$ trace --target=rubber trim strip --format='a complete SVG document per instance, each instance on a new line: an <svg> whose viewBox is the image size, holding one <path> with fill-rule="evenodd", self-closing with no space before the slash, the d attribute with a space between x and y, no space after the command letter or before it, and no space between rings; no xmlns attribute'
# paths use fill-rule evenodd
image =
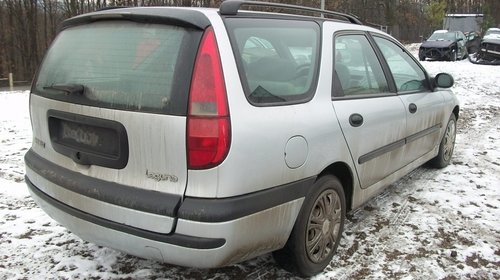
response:
<svg viewBox="0 0 500 280"><path fill-rule="evenodd" d="M364 155L360 157L359 158L357 163L362 164L382 155L389 152L401 147L405 145L406 143L405 139L401 139L401 140L394 142L390 144L377 149Z"/></svg>
<svg viewBox="0 0 500 280"><path fill-rule="evenodd" d="M25 180L31 192L39 198L56 208L70 215L82 220L110 229L126 233L132 235L151 240L183 247L197 249L213 249L221 247L226 243L226 240L222 238L211 238L197 237L180 234L169 234L167 235L144 230L118 223L92 215L69 206L51 197L43 192L33 185L27 176L25 176Z"/></svg>
<svg viewBox="0 0 500 280"><path fill-rule="evenodd" d="M39 156L31 149L25 154L25 160L26 166L33 170L33 171L49 181L63 188L94 199L136 210L166 216L174 217L181 200L181 196L149 190L141 189L112 182L102 180L84 175L67 169L53 163Z"/></svg>
<svg viewBox="0 0 500 280"><path fill-rule="evenodd" d="M194 221L205 222L223 222L232 220L246 216L286 203L306 196L317 177L313 176L305 179L268 189L252 193L234 197L209 199L200 198L186 197L178 211L178 218Z"/></svg>
<svg viewBox="0 0 500 280"><path fill-rule="evenodd" d="M433 133L436 132L438 132L442 126L442 124L438 124L419 132L414 134L406 138L406 143L409 143L414 141L418 139Z"/></svg>
<svg viewBox="0 0 500 280"><path fill-rule="evenodd" d="M392 143L377 149L364 155L359 157L358 162L360 165L384 154L392 151L418 139L439 131L443 124L438 124L417 133L411 135L405 138Z"/></svg>
<svg viewBox="0 0 500 280"><path fill-rule="evenodd" d="M256 213L306 196L315 180L315 176L261 191L228 198L205 198L185 197L181 204L181 197L175 195L141 189L106 181L83 175L77 172L71 171L42 158L31 149L25 155L25 165L44 178L59 186L69 190L94 199L129 208L145 212L169 216L175 218L203 222L226 222Z"/></svg>

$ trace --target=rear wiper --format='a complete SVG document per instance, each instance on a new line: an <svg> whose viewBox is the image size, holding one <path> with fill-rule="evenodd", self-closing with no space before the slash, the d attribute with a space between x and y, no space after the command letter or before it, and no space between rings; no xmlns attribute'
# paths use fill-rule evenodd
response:
<svg viewBox="0 0 500 280"><path fill-rule="evenodd" d="M60 85L56 85L46 86L42 88L45 90L54 90L64 92L66 95L81 94L79 95L83 94L84 90L85 89L83 85L79 84L62 84Z"/></svg>

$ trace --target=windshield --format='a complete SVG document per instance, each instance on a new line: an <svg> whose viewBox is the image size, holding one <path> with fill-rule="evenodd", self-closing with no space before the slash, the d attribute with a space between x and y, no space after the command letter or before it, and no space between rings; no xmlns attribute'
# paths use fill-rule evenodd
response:
<svg viewBox="0 0 500 280"><path fill-rule="evenodd" d="M80 99L103 107L141 111L158 111L165 112L171 104L172 90L175 79L175 71L187 32L184 28L174 26L155 24L145 24L126 21L104 21L69 28L61 32L49 50L41 67L34 86L34 93L57 99L62 96L75 96L71 102L78 103Z"/></svg>
<svg viewBox="0 0 500 280"><path fill-rule="evenodd" d="M434 32L428 40L432 41L445 40L450 41L454 41L456 38L455 32Z"/></svg>

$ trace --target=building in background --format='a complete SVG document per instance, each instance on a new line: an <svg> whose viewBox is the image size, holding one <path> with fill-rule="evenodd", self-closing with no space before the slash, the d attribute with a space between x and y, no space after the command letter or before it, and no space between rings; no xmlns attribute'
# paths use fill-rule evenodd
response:
<svg viewBox="0 0 500 280"><path fill-rule="evenodd" d="M482 32L481 27L484 18L484 14L447 14L443 21L443 28L450 31L454 31L471 32L471 31Z"/></svg>

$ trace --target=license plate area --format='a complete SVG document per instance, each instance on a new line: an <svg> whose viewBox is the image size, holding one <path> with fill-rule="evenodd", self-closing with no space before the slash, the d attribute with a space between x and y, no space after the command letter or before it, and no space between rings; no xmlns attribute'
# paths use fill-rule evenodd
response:
<svg viewBox="0 0 500 280"><path fill-rule="evenodd" d="M117 169L122 169L127 165L129 153L127 133L124 126L119 122L92 117L64 112L53 110L48 110L48 117L49 133L54 150L73 159L76 163L84 165L95 165Z"/></svg>

